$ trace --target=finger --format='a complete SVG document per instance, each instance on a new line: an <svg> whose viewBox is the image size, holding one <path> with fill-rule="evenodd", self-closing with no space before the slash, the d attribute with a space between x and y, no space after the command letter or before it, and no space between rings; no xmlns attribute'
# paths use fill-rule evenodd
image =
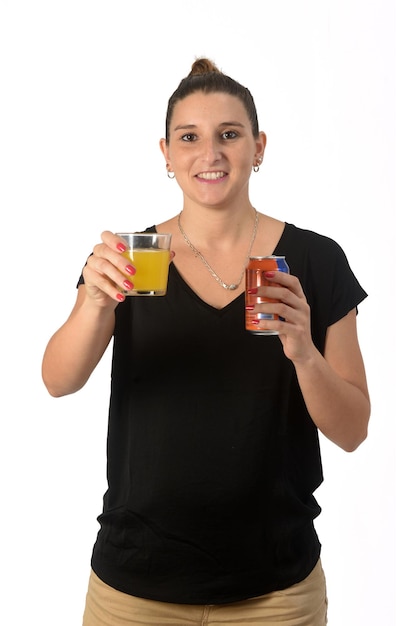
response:
<svg viewBox="0 0 417 626"><path fill-rule="evenodd" d="M259 287L256 295L261 301L272 302L283 302L295 308L303 301L302 297L295 294L287 288L279 286L266 286L262 287Z"/></svg>
<svg viewBox="0 0 417 626"><path fill-rule="evenodd" d="M289 321L295 318L295 312L292 308L281 302L276 302L274 303L262 303L254 306L253 313L255 314L257 313L272 316L274 320L280 319Z"/></svg>
<svg viewBox="0 0 417 626"><path fill-rule="evenodd" d="M268 282L278 284L283 286L294 292L297 296L304 296L304 293L298 278L294 275L289 274L278 270L274 271L268 271L263 273Z"/></svg>
<svg viewBox="0 0 417 626"><path fill-rule="evenodd" d="M136 268L132 263L127 252L127 248L126 243L119 237L106 230L102 235L104 243L98 244L93 248L93 254L89 260L91 264L95 264L97 261L96 268L102 273L107 274L108 266L100 261L100 259L105 259L125 275L132 276L136 273ZM110 275L115 275L112 271Z"/></svg>
<svg viewBox="0 0 417 626"><path fill-rule="evenodd" d="M116 285L122 286L125 280L136 273L136 270L129 260L114 252L109 250L106 254L106 256L101 256L94 254L88 259L86 268L90 269L98 276L106 278ZM96 281L92 272L91 277L92 282Z"/></svg>
<svg viewBox="0 0 417 626"><path fill-rule="evenodd" d="M102 232L101 237L103 243L107 245L110 249L118 251L119 253L123 253L127 248L127 242L123 238L116 234L106 230Z"/></svg>

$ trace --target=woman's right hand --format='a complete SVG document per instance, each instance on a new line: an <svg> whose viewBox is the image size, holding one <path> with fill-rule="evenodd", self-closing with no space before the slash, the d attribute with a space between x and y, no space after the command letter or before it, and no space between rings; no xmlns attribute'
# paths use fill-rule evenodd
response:
<svg viewBox="0 0 417 626"><path fill-rule="evenodd" d="M83 271L83 275L86 291L86 295L98 305L102 307L114 306L118 303L122 302L125 298L121 290L130 289L134 286L128 277L135 275L136 269L122 254L126 249L126 244L122 238L109 231L104 231L101 236L102 242L94 246L93 252L89 257Z"/></svg>

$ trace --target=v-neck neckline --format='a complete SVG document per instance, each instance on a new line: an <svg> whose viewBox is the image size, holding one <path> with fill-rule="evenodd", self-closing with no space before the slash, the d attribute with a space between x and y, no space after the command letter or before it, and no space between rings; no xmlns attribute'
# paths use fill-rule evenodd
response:
<svg viewBox="0 0 417 626"><path fill-rule="evenodd" d="M223 307L219 308L209 303L196 292L188 283L184 278L178 269L175 264L175 258L171 263L171 269L176 275L178 279L189 293L197 300L209 310L221 315L237 304L240 303L245 297L245 292L241 293ZM279 250L280 250L282 241L285 240L289 230L289 224L285 222L284 228L278 241L275 246L273 252L270 254L275 254L279 255Z"/></svg>
<svg viewBox="0 0 417 626"><path fill-rule="evenodd" d="M230 308L234 306L236 302L240 302L243 298L244 300L245 293L243 292L238 295L232 300L224 306L220 308L210 304L199 295L188 283L184 278L176 266L174 260L171 263L171 269L175 274L178 279L185 289L189 293L203 305L210 310L217 313L221 314L225 312Z"/></svg>

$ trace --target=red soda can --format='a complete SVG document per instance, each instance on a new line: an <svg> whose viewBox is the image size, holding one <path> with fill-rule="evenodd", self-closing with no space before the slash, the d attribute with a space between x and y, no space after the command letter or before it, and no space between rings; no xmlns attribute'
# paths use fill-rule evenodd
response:
<svg viewBox="0 0 417 626"><path fill-rule="evenodd" d="M269 271L281 271L287 273L290 271L284 256L270 255L272 256L264 256L250 257L248 265L246 269L246 279L245 302L246 307L261 303L269 302L273 302L276 300L248 293L249 290L264 286L269 286L273 284L265 278L264 272ZM278 319L277 315L266 313L256 313L246 308L245 325L246 329L253 334L260 335L276 335L279 333L275 330L265 330L259 329L253 324L253 320L271 320Z"/></svg>

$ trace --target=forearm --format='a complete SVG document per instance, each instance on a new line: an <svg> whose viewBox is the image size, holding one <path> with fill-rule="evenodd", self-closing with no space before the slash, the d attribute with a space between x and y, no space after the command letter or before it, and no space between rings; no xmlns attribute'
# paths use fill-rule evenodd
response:
<svg viewBox="0 0 417 626"><path fill-rule="evenodd" d="M114 309L97 309L85 303L73 311L68 319L64 324L51 338L45 351L42 366L42 376L45 385L52 396L57 397L74 393L83 387L103 355L111 339L114 327Z"/></svg>
<svg viewBox="0 0 417 626"><path fill-rule="evenodd" d="M341 377L330 365L319 352L315 351L307 360L295 365L299 383L307 408L312 419L320 431L329 439L347 451L354 451L366 437L370 411L370 403L366 388L362 389L359 385Z"/></svg>

